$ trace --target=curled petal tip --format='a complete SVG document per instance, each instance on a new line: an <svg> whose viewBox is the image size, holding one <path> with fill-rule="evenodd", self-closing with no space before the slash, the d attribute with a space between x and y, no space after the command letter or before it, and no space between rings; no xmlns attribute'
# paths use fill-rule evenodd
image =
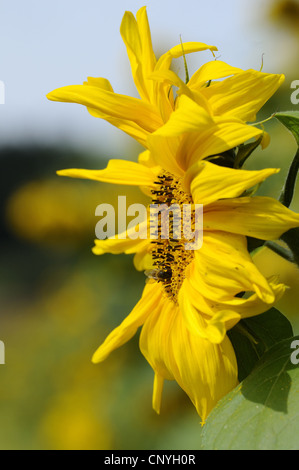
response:
<svg viewBox="0 0 299 470"><path fill-rule="evenodd" d="M93 364L97 364L101 362L102 362L102 360L101 356L97 350L93 355L91 361Z"/></svg>

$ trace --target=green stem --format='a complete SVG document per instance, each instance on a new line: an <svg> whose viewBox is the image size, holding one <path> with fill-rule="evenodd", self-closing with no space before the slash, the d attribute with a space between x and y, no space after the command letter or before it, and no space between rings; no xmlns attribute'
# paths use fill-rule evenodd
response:
<svg viewBox="0 0 299 470"><path fill-rule="evenodd" d="M186 85L189 81L189 75L187 63L185 54L183 46L183 44L181 36L180 35L180 40L183 53L183 57L185 70L185 74L186 78L185 77L186 83L185 81Z"/></svg>
<svg viewBox="0 0 299 470"><path fill-rule="evenodd" d="M285 259L290 262L295 262L294 256L293 256L292 252L283 247L279 245L274 242L270 241L266 241L264 245L265 246L267 247L277 254Z"/></svg>
<svg viewBox="0 0 299 470"><path fill-rule="evenodd" d="M281 238L288 246L292 252L293 256L293 261L299 266L299 227L291 229L282 235Z"/></svg>
<svg viewBox="0 0 299 470"><path fill-rule="evenodd" d="M258 344L258 342L254 337L248 330L248 329L241 324L241 322L239 322L235 327L239 332L249 339L250 342L254 345Z"/></svg>
<svg viewBox="0 0 299 470"><path fill-rule="evenodd" d="M293 196L296 183L297 176L299 168L299 149L298 149L293 160L288 173L284 188L281 195L279 199L280 202L287 207L289 207L292 201Z"/></svg>

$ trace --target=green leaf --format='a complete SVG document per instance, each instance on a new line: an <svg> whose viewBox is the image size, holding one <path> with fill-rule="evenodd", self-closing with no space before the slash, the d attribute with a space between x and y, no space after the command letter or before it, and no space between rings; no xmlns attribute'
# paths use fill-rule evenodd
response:
<svg viewBox="0 0 299 470"><path fill-rule="evenodd" d="M235 158L234 164L234 168L241 168L247 159L259 145L261 143L263 136L260 136L258 139L251 143L246 144L242 144L239 146L237 154Z"/></svg>
<svg viewBox="0 0 299 470"><path fill-rule="evenodd" d="M299 150L297 150L297 151L288 172L287 178L283 189L281 195L279 199L281 203L287 207L289 207L292 201L295 189L297 178L299 167Z"/></svg>
<svg viewBox="0 0 299 470"><path fill-rule="evenodd" d="M286 112L280 112L275 114L275 118L277 118L284 126L288 128L295 138L298 146L299 146L299 111L288 111Z"/></svg>
<svg viewBox="0 0 299 470"><path fill-rule="evenodd" d="M288 246L293 254L294 261L299 267L299 229L298 227L289 230L282 235L281 238Z"/></svg>
<svg viewBox="0 0 299 470"><path fill-rule="evenodd" d="M233 168L236 155L236 148L235 148L222 152L224 153L209 156L206 160L211 162L217 165L225 167Z"/></svg>
<svg viewBox="0 0 299 470"><path fill-rule="evenodd" d="M283 191L280 197L280 202L288 208L291 204L294 192L299 168L299 150L297 150L290 167ZM290 111L286 112L276 113L275 116L293 135L299 148L299 111Z"/></svg>
<svg viewBox="0 0 299 470"><path fill-rule="evenodd" d="M299 340L299 336L278 343L265 353L247 379L221 400L209 416L203 429L202 438L202 447L207 450L223 449L228 450L298 450L299 424L299 366L291 362L291 355L296 353L292 344L294 340Z"/></svg>
<svg viewBox="0 0 299 470"><path fill-rule="evenodd" d="M254 252L263 246L265 242L264 240L258 239L251 237L247 236L247 246L248 250L252 256Z"/></svg>
<svg viewBox="0 0 299 470"><path fill-rule="evenodd" d="M238 373L239 381L244 380L250 373L257 362L267 350L281 340L291 337L293 333L292 327L288 319L275 308L272 308L263 314L240 321L232 330L228 331L228 335L233 345L236 354L238 366Z"/></svg>

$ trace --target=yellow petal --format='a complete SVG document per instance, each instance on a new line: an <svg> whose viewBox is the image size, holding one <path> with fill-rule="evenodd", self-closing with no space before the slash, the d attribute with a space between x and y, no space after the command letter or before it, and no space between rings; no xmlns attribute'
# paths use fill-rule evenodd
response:
<svg viewBox="0 0 299 470"><path fill-rule="evenodd" d="M146 146L146 139L149 132L144 129L137 124L131 121L110 116L109 114L106 114L98 109L88 107L87 109L90 114L94 117L103 119L118 128L132 137L140 143L141 145ZM96 86L100 88L108 91L113 92L113 88L108 80L104 78L100 78L88 77L87 82L82 83L86 86Z"/></svg>
<svg viewBox="0 0 299 470"><path fill-rule="evenodd" d="M128 254L135 254L134 259L134 265L137 270L142 271L153 268L152 261L151 250L152 246L149 237L148 221L146 219L143 223L139 224L138 230L140 235L139 238L134 238L130 236L135 233L135 226L121 233L109 238L103 240L97 239L95 241L95 245L92 250L95 255L101 255L106 253L117 254L123 253Z"/></svg>
<svg viewBox="0 0 299 470"><path fill-rule="evenodd" d="M105 120L114 126L127 134L138 142L144 147L146 146L147 137L150 133L132 121L128 121L124 119L115 118L105 114L93 108L87 108L88 112L94 117L101 118Z"/></svg>
<svg viewBox="0 0 299 470"><path fill-rule="evenodd" d="M186 174L184 182L185 187L190 189L194 202L206 206L217 201L217 205L219 199L225 199L238 197L246 190L265 180L269 176L278 172L278 169L267 169L255 171L243 170L238 170L219 166L207 161L203 161L197 163L190 168ZM208 211L211 209L205 206L203 211ZM204 224L208 224L208 214ZM227 225L231 221L227 218Z"/></svg>
<svg viewBox="0 0 299 470"><path fill-rule="evenodd" d="M202 290L200 285L192 286L189 279L185 279L179 294L179 302L187 327L193 334L197 334L203 338L205 338L214 343L219 343L223 341L227 331L237 324L240 319L258 315L268 310L281 299L285 292L286 286L278 282L277 277L272 276L268 281L269 285L272 290L274 295L272 303L265 303L257 294L253 294L248 297L238 297L232 296L224 302L216 302L203 297L201 293Z"/></svg>
<svg viewBox="0 0 299 470"><path fill-rule="evenodd" d="M211 156L218 155L243 143L252 138L256 138L261 135L263 131L255 127L247 125L240 121L232 118L214 117L214 125L208 129L204 130L203 133L199 132L195 135L191 133L185 136L184 148L185 148L185 167L186 169L195 163L207 157ZM177 157L179 164L183 164L184 159L182 151Z"/></svg>
<svg viewBox="0 0 299 470"><path fill-rule="evenodd" d="M149 74L154 68L156 64L156 59L155 55L153 51L151 35L147 14L145 6L140 8L137 12L136 17L143 50L143 57L145 64L142 65L145 67L145 75Z"/></svg>
<svg viewBox="0 0 299 470"><path fill-rule="evenodd" d="M97 86L76 85L72 85L56 89L48 94L47 98L53 101L58 101L82 104L88 108L92 108L111 117L133 122L148 132L152 132L164 124L155 107L150 104L135 98L130 97L123 95L117 94Z"/></svg>
<svg viewBox="0 0 299 470"><path fill-rule="evenodd" d="M231 344L227 337L219 345L213 344L197 335L193 335L186 326L180 309L164 298L164 305L159 315L151 315L146 321L142 329L140 340L141 350L155 371L156 375L168 379L175 379L184 391L188 394L203 422L211 410L222 397L237 385L237 367L235 355Z"/></svg>
<svg viewBox="0 0 299 470"><path fill-rule="evenodd" d="M148 243L140 244L140 245L135 255L133 260L135 269L138 271L143 271L153 269L153 261L152 256L150 250L151 246Z"/></svg>
<svg viewBox="0 0 299 470"><path fill-rule="evenodd" d="M154 102L153 97L153 85L152 81L148 80L148 76L154 69L156 63L156 59L152 47L151 37L146 10L146 7L142 7L137 14L137 21L131 12L125 12L120 29L122 37L126 46L128 55L131 65L132 73L136 87L142 99L143 99L149 102Z"/></svg>
<svg viewBox="0 0 299 470"><path fill-rule="evenodd" d="M169 69L173 58L178 58L186 54L207 50L210 50L211 52L219 50L214 46L209 45L199 42L185 42L187 43L180 44L172 48L167 52L160 57L158 61L155 69L158 70Z"/></svg>
<svg viewBox="0 0 299 470"><path fill-rule="evenodd" d="M218 345L212 343L195 335L191 335L185 326L182 317L178 316L177 320L174 324L171 337L171 343L173 352L172 367L175 371L174 375L176 380L189 396L197 410L197 411L204 423L206 418L217 402L238 384L237 373L237 365L234 350L227 336L222 343Z"/></svg>
<svg viewBox="0 0 299 470"><path fill-rule="evenodd" d="M195 251L195 262L193 262L193 270L189 277L191 283L195 287L200 284L200 291L203 296L220 303L230 302L231 298L241 292L255 292L262 301L270 304L274 302L275 298L273 291L265 278L258 270L254 264L247 250L247 242L246 237L240 235L230 234L223 232L209 232L205 230L203 238L203 244L200 250Z"/></svg>
<svg viewBox="0 0 299 470"><path fill-rule="evenodd" d="M274 240L280 238L281 235L288 230L299 226L299 214L290 210L273 198L256 196L258 197L244 197L236 199L223 200L214 202L205 213L204 220L204 228L210 230L221 230L240 234L266 240Z"/></svg>
<svg viewBox="0 0 299 470"><path fill-rule="evenodd" d="M224 340L227 330L226 326L228 322L236 324L241 318L240 314L226 306L219 306L217 310L214 309L212 316L207 316L201 311L202 303L206 304L209 301L201 296L199 285L197 290L192 285L188 279L185 279L179 293L179 304L187 327L192 334L197 335L210 341L219 344ZM212 311L211 306L209 311Z"/></svg>
<svg viewBox="0 0 299 470"><path fill-rule="evenodd" d="M152 311L148 317L141 331L139 344L141 351L155 372L155 374L168 380L173 380L174 378L172 373L165 362L165 359L168 354L168 347L169 337L164 335L166 331L171 331L171 327L173 320L172 311L176 309L172 302L165 297L162 287L155 282L156 289L160 292L161 298L159 306Z"/></svg>
<svg viewBox="0 0 299 470"><path fill-rule="evenodd" d="M196 162L212 155L216 155L243 143L248 140L262 134L263 131L251 126L245 124L241 121L232 117L214 117L209 113L208 108L198 104L187 96L183 94L180 98L178 108L171 115L167 123L156 131L155 135L163 136L175 140L178 136L183 140L176 152L176 158L180 167L186 169Z"/></svg>
<svg viewBox="0 0 299 470"><path fill-rule="evenodd" d="M113 92L114 92L113 88L111 84L108 79L101 77L88 77L86 82L83 82L83 85L88 86L95 86L108 91Z"/></svg>
<svg viewBox="0 0 299 470"><path fill-rule="evenodd" d="M299 334L299 319L298 314L299 292L299 270L295 263L291 263L275 253L267 247L263 247L254 253L252 257L259 270L266 276L279 275L279 280L287 286L285 293L276 305L276 308L287 317L292 324L295 334Z"/></svg>
<svg viewBox="0 0 299 470"><path fill-rule="evenodd" d="M277 282L278 276L272 277L275 282L272 282L271 278L267 280L272 290L274 295L274 299L272 303L267 303L262 300L257 294L252 294L251 296L244 298L234 297L228 302L223 305L219 304L216 305L215 309L223 308L230 309L230 311L234 311L236 313L242 318L246 318L255 316L260 314L268 310L280 300L284 294L286 290L286 285ZM233 325L229 321L226 325L226 329L230 329Z"/></svg>
<svg viewBox="0 0 299 470"><path fill-rule="evenodd" d="M110 160L106 169L101 170L69 169L61 170L57 172L58 175L76 178L87 179L104 182L118 184L144 186L154 186L155 173L149 168L138 163L124 160L118 160Z"/></svg>
<svg viewBox="0 0 299 470"><path fill-rule="evenodd" d="M213 86L203 89L202 93L209 101L215 115L223 115L228 114L246 121L255 121L256 114L265 103L272 96L284 80L284 75L262 73L254 70L249 70L242 73L237 74Z"/></svg>
<svg viewBox="0 0 299 470"><path fill-rule="evenodd" d="M121 346L132 338L135 334L137 330L144 322L151 312L158 307L161 297L161 293L155 283L150 283L145 286L142 297L132 311L119 326L112 331L95 353L91 361L95 363L101 362L107 358L107 357L112 351Z"/></svg>
<svg viewBox="0 0 299 470"><path fill-rule="evenodd" d="M155 173L157 173L161 171L161 169L160 165L158 169L157 166L158 166L153 156L149 150L146 150L139 154L138 158L138 162L141 164L150 168L157 168L157 169L154 170Z"/></svg>
<svg viewBox="0 0 299 470"><path fill-rule="evenodd" d="M175 86L182 90L180 91L191 98L192 98L192 92L187 86L179 77L176 73L171 70L167 70L161 69L163 70L158 70L154 72L150 75L150 78L156 82L161 83L166 83L172 86Z"/></svg>
<svg viewBox="0 0 299 470"><path fill-rule="evenodd" d="M151 245L150 240L146 238L148 230L148 221L146 220L138 227L139 229L140 237L135 239L131 236L135 231L135 226L126 231L116 235L114 238L108 238L104 240L96 239L95 241L95 245L92 250L95 255L101 255L106 253L117 254L123 253L128 254L136 253L142 251L147 248L148 252Z"/></svg>
<svg viewBox="0 0 299 470"><path fill-rule="evenodd" d="M141 251L143 254L144 249L148 249L150 245L149 241L140 239L129 239L131 238L124 239L118 238L117 234L115 238L110 238L103 240L95 239L95 245L92 250L95 255L101 255L107 253L115 254L119 254L123 253L128 254L137 253Z"/></svg>
<svg viewBox="0 0 299 470"><path fill-rule="evenodd" d="M213 60L215 61L208 62L202 66L193 74L188 83L188 87L193 90L197 90L203 86L207 82L211 80L215 80L237 74L243 72L243 70L239 68L233 67L229 65L224 62L217 60Z"/></svg>
<svg viewBox="0 0 299 470"><path fill-rule="evenodd" d="M115 118L112 118L108 116L104 118L107 122L108 122L127 134L138 142L144 147L146 147L147 137L150 133L138 125L131 121L128 121Z"/></svg>
<svg viewBox="0 0 299 470"><path fill-rule="evenodd" d="M153 134L148 137L147 141L147 145L150 151L151 156L155 163L157 165L167 171L179 177L179 178L183 177L184 173L183 169L179 165L175 157L181 141L180 137L169 139L159 135Z"/></svg>
<svg viewBox="0 0 299 470"><path fill-rule="evenodd" d="M165 125L157 130L156 134L167 137L180 135L185 132L201 132L206 130L215 124L213 118L204 107L202 107L195 103L190 97L184 95L180 97L179 106Z"/></svg>
<svg viewBox="0 0 299 470"><path fill-rule="evenodd" d="M161 56L157 63L155 67L155 74L164 72L169 70L173 58L178 58L185 54L199 51L208 50L212 52L218 49L214 46L210 46L203 43L195 42L191 42L187 43L184 43L176 46ZM174 108L174 104L173 93L171 87L164 83L155 83L155 94L157 97L157 105L159 109L164 122L167 122L172 113Z"/></svg>
<svg viewBox="0 0 299 470"><path fill-rule="evenodd" d="M152 154L149 150L147 150L141 153L140 153L138 157L138 161L140 164L150 168L156 176L157 175L161 173L163 169L157 163L154 158ZM142 186L144 187L140 187L141 191L152 199L152 197L151 188L147 186ZM147 145L148 147L148 143L147 141Z"/></svg>
<svg viewBox="0 0 299 470"><path fill-rule="evenodd" d="M270 135L265 131L264 130L262 139L261 143L261 147L263 150L268 147L268 146L270 143Z"/></svg>
<svg viewBox="0 0 299 470"><path fill-rule="evenodd" d="M239 312L227 309L222 309L224 310L219 310L213 315L211 319L207 321L207 337L210 341L218 344L219 343L224 340L227 330L231 328L237 324L240 320L241 316Z"/></svg>
<svg viewBox="0 0 299 470"><path fill-rule="evenodd" d="M234 312L238 315L239 319L261 314L270 308L279 301L284 294L287 288L283 283L279 282L279 275L274 276L270 276L267 281L273 293L273 303L265 303L256 293L244 296L243 297L235 296L228 297L224 302L218 302L202 296L200 286L191 284L190 279L185 279L183 287L185 283L188 283L187 289L188 291L190 300L196 309L202 313L203 318L207 321L215 317L220 318L219 313L226 311L225 315L231 316L230 312ZM231 318L228 317L224 319L226 331L234 326L236 318L232 316ZM259 269L261 271L260 266Z"/></svg>
<svg viewBox="0 0 299 470"><path fill-rule="evenodd" d="M206 100L202 94L190 89L178 76L176 73L170 70L158 70L150 75L150 78L154 80L159 83L177 87L178 88L177 93L178 96L176 102L180 104L180 97L182 94L189 97L191 99L204 109L210 114L212 114L212 108L209 103L207 99Z"/></svg>
<svg viewBox="0 0 299 470"><path fill-rule="evenodd" d="M95 241L95 245L91 251L96 255L102 255L106 253L117 254L125 253L126 254L135 254L133 261L136 270L143 271L153 268L153 264L151 252L152 245L151 244L149 238L145 239L144 240L143 235L146 236L148 229L147 221L139 225L139 233L143 237L135 238L130 238L130 233L135 233L135 226L125 232L103 240L97 239Z"/></svg>

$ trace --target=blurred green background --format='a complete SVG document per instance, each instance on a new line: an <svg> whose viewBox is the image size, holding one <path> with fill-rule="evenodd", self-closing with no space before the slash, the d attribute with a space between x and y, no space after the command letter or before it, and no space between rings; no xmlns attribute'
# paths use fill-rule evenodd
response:
<svg viewBox="0 0 299 470"><path fill-rule="evenodd" d="M39 75L37 81L28 68L16 77L14 53L20 54L21 36L16 33L12 42L5 38L8 51L0 53L0 68L6 91L6 103L0 107L2 133L0 137L0 235L1 239L0 288L0 338L6 346L6 365L0 365L0 449L194 449L200 446L200 421L188 399L175 383L166 383L161 413L158 417L151 409L153 372L139 352L137 336L100 365L91 365L91 356L105 337L130 311L140 297L144 284L144 274L135 271L131 256L94 256L91 252L94 236L96 206L102 202L116 203L118 194L127 196L128 204L143 197L140 190L57 177L56 170L69 167L104 168L109 157L136 159L142 149L126 137L90 116L83 108L46 102L44 95L57 86L82 82L89 75L97 75L87 67L93 62L93 71L99 65L98 75L105 76L105 56L109 57L108 69L117 75L117 82L129 83L129 69L120 58L119 43L102 52L106 40L118 35L120 19L125 9L138 10L145 2L111 2L107 9L94 1L88 9L76 3L76 16L81 27L75 31L79 39L89 30L88 19L97 12L102 23L106 16L113 26L97 32L98 42L92 41L87 52L84 48L67 53L75 32L67 7L68 0L59 4L59 30L61 45L51 57L51 68L42 71L49 38L44 38L36 49L27 46L26 51ZM232 44L228 56L220 56L235 66L259 68L263 49L268 51L264 61L264 71L286 73L285 84L263 109L257 119L262 119L279 110L298 109L290 101L290 82L299 78L298 51L299 1L265 1L261 4L244 0L225 2L225 8L219 0L217 10L203 2L184 1L183 29L189 25L193 36L183 40L207 41L207 31L197 31L197 15L209 31L210 43L218 45L217 38L223 35L223 45ZM281 171L262 186L260 193L278 197L296 146L291 134L274 119L264 125L271 136L271 144L265 151L258 150L247 162L247 168L281 167ZM266 274L279 273L291 288L279 307L290 318L298 335L299 323L297 315L299 275L297 270L267 251L256 260ZM180 2L165 2L164 7L158 8L156 2L148 1L148 12L152 29L161 33L159 46L162 52L175 43L168 44L168 37L179 37ZM27 34L38 43L41 25L47 13L46 3L36 11L32 0L28 12L28 22L35 18L36 30ZM13 11L15 1L2 6L4 16L17 15L20 22L22 12ZM82 77L70 77L75 60ZM299 193L297 188L292 208L299 212ZM197 54L190 64L195 69L203 63ZM183 73L183 63L175 65ZM215 22L222 23L220 31Z"/></svg>

